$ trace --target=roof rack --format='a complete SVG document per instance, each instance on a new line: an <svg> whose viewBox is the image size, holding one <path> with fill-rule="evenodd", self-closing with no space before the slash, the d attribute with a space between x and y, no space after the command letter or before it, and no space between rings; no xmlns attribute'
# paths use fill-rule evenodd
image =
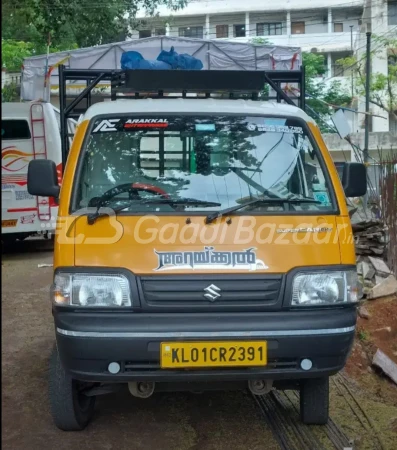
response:
<svg viewBox="0 0 397 450"><path fill-rule="evenodd" d="M65 165L69 149L69 138L67 124L69 118L77 119L92 103L92 90L104 81L109 81L111 88L111 101L120 98L134 99L147 98L165 98L186 97L190 94L196 94L196 99L208 98L213 96L231 98L249 98L255 100L262 98L265 86L269 85L269 92L265 100L274 100L279 103L284 102L305 109L305 72L303 67L299 70L244 71L218 70L187 71L173 70L168 71L134 70L67 69L60 64L59 74L60 120L62 152L62 160ZM81 93L76 96L67 96L67 84L71 81L84 81L86 86ZM297 84L300 93L299 97L288 95L283 86L289 83ZM83 100L86 104L77 112L75 108L79 106Z"/></svg>

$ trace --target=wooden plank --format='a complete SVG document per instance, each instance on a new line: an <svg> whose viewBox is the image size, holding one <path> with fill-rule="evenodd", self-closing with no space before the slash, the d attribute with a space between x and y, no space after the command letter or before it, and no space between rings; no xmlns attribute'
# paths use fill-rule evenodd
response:
<svg viewBox="0 0 397 450"><path fill-rule="evenodd" d="M379 349L375 353L372 364L378 367L397 384L397 364L393 361L384 353Z"/></svg>

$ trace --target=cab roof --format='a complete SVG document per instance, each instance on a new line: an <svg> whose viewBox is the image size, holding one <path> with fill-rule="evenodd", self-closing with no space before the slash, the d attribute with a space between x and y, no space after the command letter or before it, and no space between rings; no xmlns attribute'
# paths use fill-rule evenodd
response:
<svg viewBox="0 0 397 450"><path fill-rule="evenodd" d="M280 103L265 101L217 99L177 98L152 99L124 99L108 102L103 102L97 103L88 108L84 115L80 119L80 121L90 120L95 117L125 114L162 114L193 114L197 113L218 114L239 114L281 116L284 117L299 118L307 122L315 123L315 121L302 110L294 106Z"/></svg>
<svg viewBox="0 0 397 450"><path fill-rule="evenodd" d="M9 119L28 118L30 121L31 106L37 104L42 105L44 110L54 109L52 103L43 102L37 101L39 102L6 102L2 103L2 108L1 115L3 119Z"/></svg>

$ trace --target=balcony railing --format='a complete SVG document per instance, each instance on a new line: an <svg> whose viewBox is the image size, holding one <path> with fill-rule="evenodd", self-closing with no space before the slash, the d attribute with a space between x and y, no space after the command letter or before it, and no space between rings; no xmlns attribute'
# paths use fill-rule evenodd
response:
<svg viewBox="0 0 397 450"><path fill-rule="evenodd" d="M2 88L6 85L13 84L17 86L21 86L21 73L17 72L2 72Z"/></svg>

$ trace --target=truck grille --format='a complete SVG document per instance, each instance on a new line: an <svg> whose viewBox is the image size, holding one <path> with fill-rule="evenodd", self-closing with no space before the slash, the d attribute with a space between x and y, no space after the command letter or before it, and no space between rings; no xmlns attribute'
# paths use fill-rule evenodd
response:
<svg viewBox="0 0 397 450"><path fill-rule="evenodd" d="M273 309L281 304L280 292L282 283L282 275L208 275L186 276L149 276L140 278L139 283L142 305L143 307L167 309L173 311L177 309L187 309L204 310L208 309L227 310L232 310Z"/></svg>

